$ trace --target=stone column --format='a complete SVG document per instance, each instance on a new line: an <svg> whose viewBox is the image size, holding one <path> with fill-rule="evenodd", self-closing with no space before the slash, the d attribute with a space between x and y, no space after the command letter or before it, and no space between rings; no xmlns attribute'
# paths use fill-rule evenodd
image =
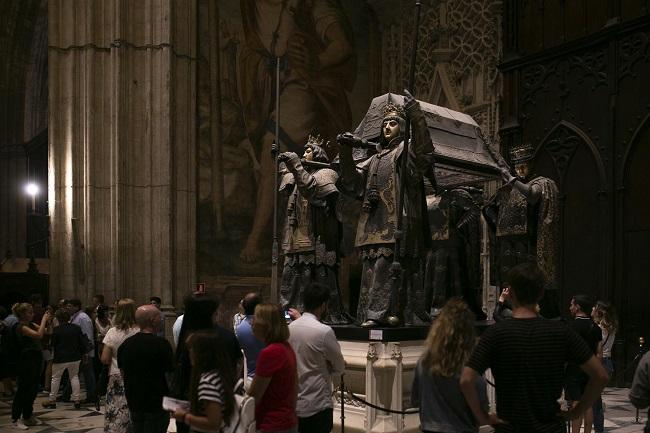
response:
<svg viewBox="0 0 650 433"><path fill-rule="evenodd" d="M96 293L103 293L108 303L126 295L142 303L152 295L160 296L165 304L179 305L183 294L191 288L195 279L195 162L196 38L197 10L196 0L154 0L120 1L52 0L48 3L49 43L49 203L51 219L51 264L50 287L51 297L78 297L85 303Z"/></svg>

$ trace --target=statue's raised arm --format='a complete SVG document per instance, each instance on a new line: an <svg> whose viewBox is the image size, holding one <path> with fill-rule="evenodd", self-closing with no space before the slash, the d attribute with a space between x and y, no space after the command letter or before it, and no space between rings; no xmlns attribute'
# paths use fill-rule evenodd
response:
<svg viewBox="0 0 650 433"><path fill-rule="evenodd" d="M419 103L407 90L404 90L404 105L406 113L411 123L412 134L410 142L408 168L409 174L411 179L419 179L423 176L429 177L433 174L434 146L426 124L425 118ZM435 188L435 181L432 182Z"/></svg>

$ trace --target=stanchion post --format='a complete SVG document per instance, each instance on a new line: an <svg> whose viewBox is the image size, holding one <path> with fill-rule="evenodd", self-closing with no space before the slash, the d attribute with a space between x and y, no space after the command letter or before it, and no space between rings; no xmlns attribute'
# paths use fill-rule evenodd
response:
<svg viewBox="0 0 650 433"><path fill-rule="evenodd" d="M344 408L345 390L344 373L341 373L340 388L341 410L340 421L341 419L341 433L344 433L345 429L345 425L344 418L345 420Z"/></svg>
<svg viewBox="0 0 650 433"><path fill-rule="evenodd" d="M633 361L633 364L637 364L636 365L634 369L635 371L641 358L644 354L645 352L644 348L645 340L643 336L642 336L638 338L639 344L639 348L638 352ZM636 411L635 423L640 424L640 412L638 407L637 406ZM635 373L635 372L634 370L633 372L633 377Z"/></svg>

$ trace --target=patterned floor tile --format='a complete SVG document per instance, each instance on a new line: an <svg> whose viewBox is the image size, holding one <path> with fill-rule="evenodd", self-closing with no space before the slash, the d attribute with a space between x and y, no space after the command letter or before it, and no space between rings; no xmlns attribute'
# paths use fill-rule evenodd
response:
<svg viewBox="0 0 650 433"><path fill-rule="evenodd" d="M99 415L97 416L76 418L56 419L48 420L48 425L52 426L54 432L69 432L81 430L87 431L86 430L103 427L104 423L104 415Z"/></svg>
<svg viewBox="0 0 650 433"><path fill-rule="evenodd" d="M36 416L43 421L44 425L30 428L26 433L103 433L104 416L102 412L96 412L92 406L84 406L79 410L74 409L72 403L57 403L57 409L45 409L41 408L41 402L46 400L46 396L42 395L37 398L34 407ZM629 390L624 388L607 388L603 396L603 400L605 404L605 431L611 433L642 433L647 417L647 411L640 411L638 423L636 417L636 410L629 402L627 397ZM11 398L0 398L0 433L11 433L19 431L11 428ZM169 426L168 433L176 433L176 428L173 418ZM482 428L480 432L489 432L490 428Z"/></svg>

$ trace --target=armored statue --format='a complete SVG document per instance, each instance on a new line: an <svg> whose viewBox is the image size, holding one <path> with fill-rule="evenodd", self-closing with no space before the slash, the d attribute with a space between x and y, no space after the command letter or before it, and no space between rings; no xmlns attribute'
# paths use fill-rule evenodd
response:
<svg viewBox="0 0 650 433"><path fill-rule="evenodd" d="M545 273L547 277L546 295L540 304L541 314L547 317L557 317L559 313L557 273L557 264L559 240L559 207L558 190L554 181L548 178L532 174L530 164L534 156L534 149L529 143L512 149L510 156L517 176L513 176L507 168L502 168L502 177L505 183L488 202L483 211L489 226L495 235L496 243L493 254L496 264L492 267L497 286L501 286L509 269L522 262L535 262Z"/></svg>
<svg viewBox="0 0 650 433"><path fill-rule="evenodd" d="M282 239L282 248L284 255L284 264L280 289L280 301L284 308L293 307L303 311L303 292L305 287L314 281L329 286L331 293L328 305L329 315L324 319L329 323L346 323L342 305L337 273L339 261L340 224L336 217L337 187L338 174L329 167L329 159L322 145L324 140L310 135L305 147L302 161L295 152L280 153L278 160L285 163L286 171L282 177L279 190L286 193L287 201L285 224Z"/></svg>
<svg viewBox="0 0 650 433"><path fill-rule="evenodd" d="M452 297L460 297L464 299L479 319L485 319L485 313L481 310L478 298L481 287L480 243L481 238L480 219L482 199L482 190L470 187L458 187L435 194L426 195L428 218L431 231L432 247L427 256L424 277L425 292L427 296L427 306L431 306L431 317L435 316L446 300Z"/></svg>
<svg viewBox="0 0 650 433"><path fill-rule="evenodd" d="M402 320L407 324L412 324L417 320L428 321L428 316L424 310L424 297L422 283L422 262L430 244L429 228L427 223L423 176L432 166L434 148L419 103L406 90L404 100L404 107L389 102L384 109L380 142L376 153L358 165L354 161L351 148L361 145L362 140L350 133L339 135L341 175L339 182L340 190L359 199L363 206L356 230L355 247L360 252L363 268L357 315L362 326L397 325ZM403 140L407 115L413 127L412 137L408 154L402 152L404 145ZM400 243L400 251L395 251L397 214L401 208L403 213L402 237ZM394 254L399 254L402 272L396 276L392 267ZM403 206L398 203L402 182L405 189ZM401 172L401 158L407 158L406 173Z"/></svg>

